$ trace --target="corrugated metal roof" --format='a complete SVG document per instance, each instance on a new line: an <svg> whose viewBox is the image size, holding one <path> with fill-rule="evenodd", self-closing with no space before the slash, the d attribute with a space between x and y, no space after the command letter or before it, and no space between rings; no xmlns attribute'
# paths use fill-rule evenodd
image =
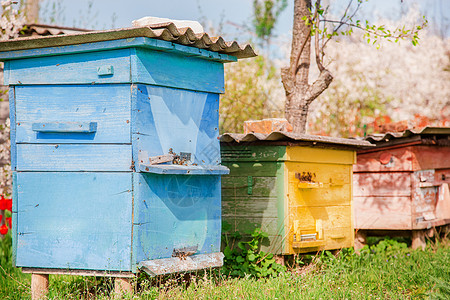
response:
<svg viewBox="0 0 450 300"><path fill-rule="evenodd" d="M450 137L450 127L426 127L419 130L410 129L412 130L407 130L403 132L390 132L383 134L376 134L370 135L365 138L368 141L372 143L387 142L397 140L410 138L415 136L436 135L445 135Z"/></svg>
<svg viewBox="0 0 450 300"><path fill-rule="evenodd" d="M234 41L228 42L221 37L210 37L207 33L200 34L196 34L189 28L178 28L172 23L169 22L142 27L127 28L79 33L38 37L33 36L0 42L0 51L9 51L30 49L61 46L96 42L131 38L142 37L154 38L179 44L217 52L234 56L238 58L247 58L256 56L256 54L249 44L241 45Z"/></svg>
<svg viewBox="0 0 450 300"><path fill-rule="evenodd" d="M92 30L77 28L58 26L53 25L37 24L27 24L25 29L21 32L20 37L37 36L50 36L68 34L73 34L92 31Z"/></svg>
<svg viewBox="0 0 450 300"><path fill-rule="evenodd" d="M321 136L304 134L296 134L289 132L280 132L276 131L269 134L253 133L243 134L225 133L220 137L220 141L225 143L238 142L236 143L247 142L253 142L264 141L271 142L275 141L282 142L288 142L295 143L304 142L312 144L322 144L333 145L338 147L340 146L360 148L374 146L367 141L353 139L337 138L325 136Z"/></svg>

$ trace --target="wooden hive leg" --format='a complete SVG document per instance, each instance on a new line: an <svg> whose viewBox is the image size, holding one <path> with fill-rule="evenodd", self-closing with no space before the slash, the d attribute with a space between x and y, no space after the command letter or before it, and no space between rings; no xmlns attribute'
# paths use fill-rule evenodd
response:
<svg viewBox="0 0 450 300"><path fill-rule="evenodd" d="M285 256L281 254L279 255L274 255L275 262L278 264L285 266Z"/></svg>
<svg viewBox="0 0 450 300"><path fill-rule="evenodd" d="M116 277L115 280L115 293L118 294L122 294L126 293L131 294L133 293L133 291L130 278L126 278Z"/></svg>
<svg viewBox="0 0 450 300"><path fill-rule="evenodd" d="M426 232L425 230L413 230L412 233L412 249L416 249L420 248L423 250L425 250L426 244L425 238Z"/></svg>
<svg viewBox="0 0 450 300"><path fill-rule="evenodd" d="M46 295L48 292L49 279L49 275L47 274L37 274L33 273L32 275L31 282L31 287L32 299L35 300L40 299L44 299Z"/></svg>
<svg viewBox="0 0 450 300"><path fill-rule="evenodd" d="M357 253L359 253L359 249L360 250L366 245L367 241L366 242L367 235L365 231L361 230L357 230L355 234L354 248Z"/></svg>

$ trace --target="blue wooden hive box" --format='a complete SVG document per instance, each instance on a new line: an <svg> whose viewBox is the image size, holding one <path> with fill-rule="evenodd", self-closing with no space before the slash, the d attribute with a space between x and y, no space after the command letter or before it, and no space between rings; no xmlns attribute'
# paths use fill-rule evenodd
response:
<svg viewBox="0 0 450 300"><path fill-rule="evenodd" d="M41 38L27 38L0 43L0 60L5 62L5 84L10 86L11 160L13 175L13 244L15 265L28 272L97 274L132 275L141 268L153 275L220 266L223 257L220 251L221 223L221 176L229 171L221 165L218 135L219 94L224 92L223 63L256 55L249 46L241 47L235 43L226 43L220 38L209 38L208 34L196 35L188 28L179 30L171 24L161 28L144 27Z"/></svg>

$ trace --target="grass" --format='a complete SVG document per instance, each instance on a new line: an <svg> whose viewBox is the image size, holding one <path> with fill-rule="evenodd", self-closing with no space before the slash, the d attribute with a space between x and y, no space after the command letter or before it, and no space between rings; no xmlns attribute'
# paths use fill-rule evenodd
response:
<svg viewBox="0 0 450 300"><path fill-rule="evenodd" d="M448 239L429 241L426 251L412 250L402 241L386 239L378 241L373 245L362 250L360 255L355 254L353 249L343 249L335 256L326 251L315 256L304 256L297 261L298 265L290 272L281 273L277 276L264 279L255 279L248 276L243 278L227 278L214 271L209 271L193 275L189 281L186 276L172 276L165 278L151 279L142 275L133 283L137 293L128 295L124 299L430 299L450 299L450 243ZM111 279L103 278L72 276L50 276L49 299L109 299L113 297L113 283ZM11 260L4 257L7 242L11 242L7 238L2 241L0 280L0 299L22 299L30 298L30 276L11 266Z"/></svg>

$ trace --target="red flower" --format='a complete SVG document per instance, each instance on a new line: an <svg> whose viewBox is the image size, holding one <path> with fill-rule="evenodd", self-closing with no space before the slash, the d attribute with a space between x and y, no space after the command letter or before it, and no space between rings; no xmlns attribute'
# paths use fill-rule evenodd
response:
<svg viewBox="0 0 450 300"><path fill-rule="evenodd" d="M0 234L5 235L8 231L8 227L4 224L1 226L0 227Z"/></svg>
<svg viewBox="0 0 450 300"><path fill-rule="evenodd" d="M0 210L5 210L7 207L7 203L6 198L5 200L3 196L1 196L0 201Z"/></svg>
<svg viewBox="0 0 450 300"><path fill-rule="evenodd" d="M6 222L9 226L9 228L12 228L12 222L11 217L7 218L6 217Z"/></svg>
<svg viewBox="0 0 450 300"><path fill-rule="evenodd" d="M12 199L4 199L5 202L6 200L6 209L12 212Z"/></svg>
<svg viewBox="0 0 450 300"><path fill-rule="evenodd" d="M1 223L3 216L4 215L0 215L0 223Z"/></svg>

